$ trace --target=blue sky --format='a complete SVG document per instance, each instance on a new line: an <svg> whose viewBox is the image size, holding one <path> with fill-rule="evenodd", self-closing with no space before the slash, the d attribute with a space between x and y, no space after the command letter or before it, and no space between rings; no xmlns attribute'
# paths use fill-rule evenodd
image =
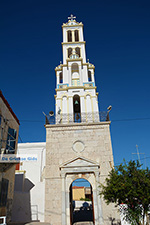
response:
<svg viewBox="0 0 150 225"><path fill-rule="evenodd" d="M150 83L150 1L131 1L124 0L113 1L109 0L89 1L73 1L28 0L24 1L16 0L2 0L0 3L0 48L0 87L4 95L13 109L20 121L20 136L23 142L38 142L45 141L44 117L42 111L46 113L54 109L55 79L55 68L62 59L62 31L61 26L63 22L67 22L67 18L71 13L76 16L78 22L82 21L84 25L84 35L86 43L87 58L96 66L95 75L97 90L99 93L99 103L100 111L105 111L109 105L112 105L112 110L110 114L111 120L111 133L115 164L122 162L124 157L126 160L137 159L136 155L132 155L136 150L136 143L139 147L139 151L146 154L141 156L141 160L145 167L144 155L146 158L146 165L150 167L150 146L149 142L150 138L150 93L149 89Z"/></svg>

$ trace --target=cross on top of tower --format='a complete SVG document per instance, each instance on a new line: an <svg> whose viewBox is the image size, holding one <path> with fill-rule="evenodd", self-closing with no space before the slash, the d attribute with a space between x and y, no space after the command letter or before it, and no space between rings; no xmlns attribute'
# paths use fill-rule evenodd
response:
<svg viewBox="0 0 150 225"><path fill-rule="evenodd" d="M75 15L74 17L71 13L70 17L68 17L68 20L71 19L71 21L77 17Z"/></svg>

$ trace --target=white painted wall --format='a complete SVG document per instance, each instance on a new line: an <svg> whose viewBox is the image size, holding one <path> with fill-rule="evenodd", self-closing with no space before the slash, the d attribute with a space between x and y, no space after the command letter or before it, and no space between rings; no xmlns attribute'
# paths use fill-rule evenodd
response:
<svg viewBox="0 0 150 225"><path fill-rule="evenodd" d="M31 219L34 220L38 218L41 222L44 222L44 215L45 195L45 182L44 177L45 159L46 143L44 142L38 143L19 143L18 146L18 154L21 155L21 154L29 156L35 154L33 155L37 156L37 161L26 162L26 161L21 163L20 170L25 171L25 180L32 184L33 184L33 186L30 190L29 192L30 196ZM25 195L26 197L27 190L22 190L22 193L21 191L17 192L16 190L15 195L15 203L13 206L14 214L18 214L17 218L22 218L22 222L24 217L25 220L25 212L24 212L27 207L27 210L29 206L25 207L26 201L24 201ZM20 211L18 211L19 204L20 204ZM23 195L23 198L19 197ZM22 207L24 203L24 207L22 209Z"/></svg>

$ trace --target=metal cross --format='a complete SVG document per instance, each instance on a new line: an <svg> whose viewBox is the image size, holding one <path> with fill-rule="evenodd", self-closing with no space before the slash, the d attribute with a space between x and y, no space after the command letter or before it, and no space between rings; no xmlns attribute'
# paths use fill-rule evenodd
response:
<svg viewBox="0 0 150 225"><path fill-rule="evenodd" d="M70 18L72 20L76 18L76 16L73 16L72 13L70 17L68 17L68 21Z"/></svg>

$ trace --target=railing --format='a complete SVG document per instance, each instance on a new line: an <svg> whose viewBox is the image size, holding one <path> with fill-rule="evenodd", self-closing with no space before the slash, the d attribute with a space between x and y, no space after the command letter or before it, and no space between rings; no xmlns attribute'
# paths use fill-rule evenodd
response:
<svg viewBox="0 0 150 225"><path fill-rule="evenodd" d="M95 87L95 83L93 82L86 82L82 84L86 87Z"/></svg>
<svg viewBox="0 0 150 225"><path fill-rule="evenodd" d="M2 148L0 145L0 153L1 155L6 154L15 154L15 149L13 150L11 150L5 147L6 148ZM1 143L3 141L1 140L0 140Z"/></svg>
<svg viewBox="0 0 150 225"><path fill-rule="evenodd" d="M60 124L77 123L91 123L100 122L109 121L109 113L107 112L94 112L92 113L81 113L67 114L63 114L61 113L56 115L47 115L45 116L46 120L46 124Z"/></svg>
<svg viewBox="0 0 150 225"><path fill-rule="evenodd" d="M38 205L31 205L31 213L32 221L38 221Z"/></svg>
<svg viewBox="0 0 150 225"><path fill-rule="evenodd" d="M70 86L69 85L68 83L67 83L61 83L57 85L57 89L65 89ZM84 82L83 85L85 87L95 87L95 83L91 81L87 82ZM80 86L80 84L79 80L75 80L77 79L73 80L72 81L72 86Z"/></svg>

